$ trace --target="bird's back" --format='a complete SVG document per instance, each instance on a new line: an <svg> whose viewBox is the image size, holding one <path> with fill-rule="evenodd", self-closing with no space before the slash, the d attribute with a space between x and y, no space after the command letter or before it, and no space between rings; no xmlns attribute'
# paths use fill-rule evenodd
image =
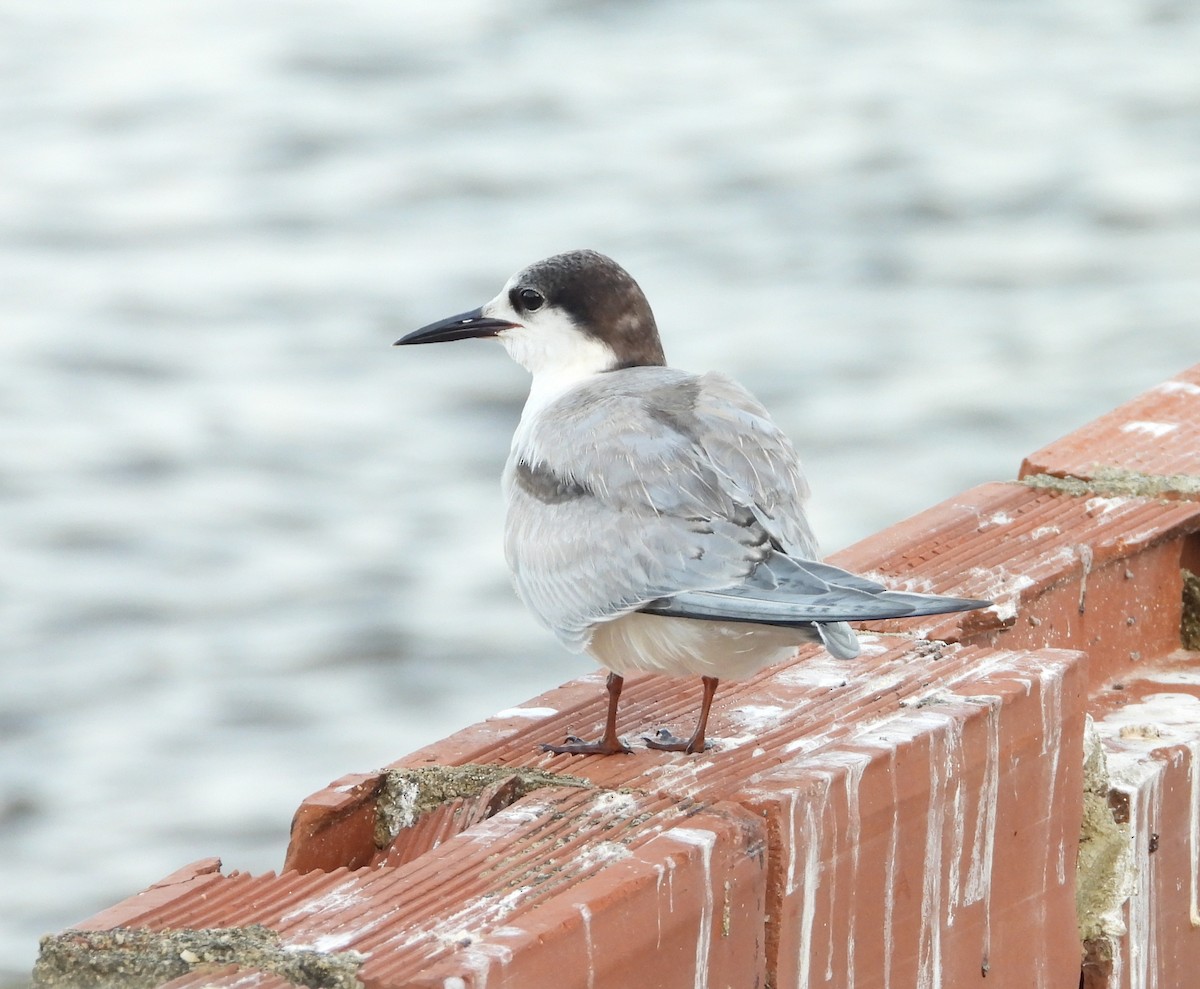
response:
<svg viewBox="0 0 1200 989"><path fill-rule="evenodd" d="M584 648L594 625L635 611L661 597L685 591L719 589L743 579L775 550L810 559L818 554L803 508L807 490L794 448L757 401L735 382L718 374L695 375L664 367L635 367L594 375L522 419L503 478L507 498L506 555L519 593L537 617L573 649Z"/></svg>

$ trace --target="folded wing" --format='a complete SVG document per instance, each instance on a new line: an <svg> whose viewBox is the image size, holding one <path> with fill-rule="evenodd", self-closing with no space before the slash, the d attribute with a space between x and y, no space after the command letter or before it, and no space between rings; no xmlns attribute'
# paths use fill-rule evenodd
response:
<svg viewBox="0 0 1200 989"><path fill-rule="evenodd" d="M743 581L721 589L681 592L647 604L642 610L650 613L689 618L791 626L848 621L862 621L943 614L985 607L991 602L970 599L892 591L877 583L827 564L798 560L776 552L761 564Z"/></svg>
<svg viewBox="0 0 1200 989"><path fill-rule="evenodd" d="M509 502L505 550L518 592L532 612L572 650L584 649L595 625L638 611L676 617L814 628L834 656L848 658L857 654L857 639L844 622L926 615L977 608L987 602L890 591L876 582L822 563L804 511L807 489L795 450L758 402L737 384L719 375L696 376L658 366L613 372L600 383L578 388L554 404L555 415L541 420L515 443L504 479Z"/></svg>

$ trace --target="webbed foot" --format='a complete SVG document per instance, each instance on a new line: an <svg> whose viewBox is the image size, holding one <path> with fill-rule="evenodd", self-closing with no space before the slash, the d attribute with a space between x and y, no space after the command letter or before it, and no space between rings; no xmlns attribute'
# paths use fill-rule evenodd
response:
<svg viewBox="0 0 1200 989"><path fill-rule="evenodd" d="M605 737L593 742L587 742L575 735L568 735L565 743L557 745L545 743L540 746L542 751L557 754L588 755L599 755L632 754L632 749L620 739Z"/></svg>
<svg viewBox="0 0 1200 989"><path fill-rule="evenodd" d="M698 738L695 734L689 739L683 739L673 734L667 729L661 728L652 736L642 736L648 747L662 751L683 752L693 754L711 747L711 743L707 743L701 734Z"/></svg>

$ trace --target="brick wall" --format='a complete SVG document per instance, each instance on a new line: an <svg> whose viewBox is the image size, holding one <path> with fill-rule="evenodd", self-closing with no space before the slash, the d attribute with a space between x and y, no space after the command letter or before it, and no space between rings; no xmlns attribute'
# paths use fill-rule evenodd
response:
<svg viewBox="0 0 1200 989"><path fill-rule="evenodd" d="M1026 459L1018 481L974 488L838 554L833 562L910 589L992 598L987 612L866 626L861 659L838 663L814 647L744 683L722 684L714 709L715 748L697 757L650 751L602 759L543 755L537 742L599 732L605 711L601 675L583 677L403 758L385 770L343 777L299 806L282 874L223 873L216 859L198 862L44 943L35 977L39 985L481 987L963 987L1181 987L1195 984L1200 949L1200 613L1200 480L1200 370L1199 365ZM620 726L627 736L660 724L689 729L699 684L643 676L627 681Z"/></svg>

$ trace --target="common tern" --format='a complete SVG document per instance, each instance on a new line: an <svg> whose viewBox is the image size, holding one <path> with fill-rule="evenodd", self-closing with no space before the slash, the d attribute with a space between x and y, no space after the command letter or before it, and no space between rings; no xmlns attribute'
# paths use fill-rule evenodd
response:
<svg viewBox="0 0 1200 989"><path fill-rule="evenodd" d="M607 669L608 710L603 737L591 742L575 737L542 748L555 753L612 754L632 751L617 733L617 712L624 676L636 672L702 677L703 695L696 729L686 740L663 729L644 740L653 749L694 753L704 750L710 709L719 680L744 678L789 656L801 643L819 640L833 657L849 660L859 654L858 638L846 622L922 616L986 608L987 601L897 591L823 562L804 510L809 490L793 445L749 391L721 373L694 374L668 367L650 306L636 281L614 261L592 250L578 250L543 259L512 276L497 296L479 308L428 324L395 342L404 346L494 336L533 379L502 477L506 501L505 554L518 594L534 616L570 650L587 653Z"/></svg>

